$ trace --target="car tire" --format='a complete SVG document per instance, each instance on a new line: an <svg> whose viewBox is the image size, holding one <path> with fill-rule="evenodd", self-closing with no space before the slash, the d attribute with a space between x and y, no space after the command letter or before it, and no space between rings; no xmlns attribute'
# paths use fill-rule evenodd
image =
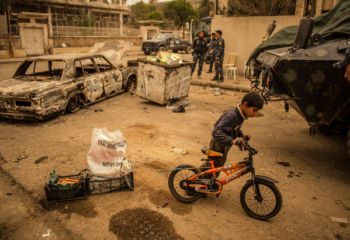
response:
<svg viewBox="0 0 350 240"><path fill-rule="evenodd" d="M166 51L166 48L164 46L160 46L158 51L160 52L165 51Z"/></svg>
<svg viewBox="0 0 350 240"><path fill-rule="evenodd" d="M147 51L144 51L145 56L146 55L150 55L151 52Z"/></svg>
<svg viewBox="0 0 350 240"><path fill-rule="evenodd" d="M81 107L81 102L80 104L79 96L77 95L75 95L71 97L68 101L67 106L66 108L67 112L73 113L79 111Z"/></svg>
<svg viewBox="0 0 350 240"><path fill-rule="evenodd" d="M188 45L185 50L187 54L190 54L192 50L192 46Z"/></svg>
<svg viewBox="0 0 350 240"><path fill-rule="evenodd" d="M132 77L131 75L127 81L127 83L125 89L126 92L134 93L136 90L137 84L137 80L136 76L132 75Z"/></svg>

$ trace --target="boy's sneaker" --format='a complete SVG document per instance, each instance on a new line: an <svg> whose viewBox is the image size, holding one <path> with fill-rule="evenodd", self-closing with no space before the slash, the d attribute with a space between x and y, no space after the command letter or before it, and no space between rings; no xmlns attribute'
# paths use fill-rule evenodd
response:
<svg viewBox="0 0 350 240"><path fill-rule="evenodd" d="M212 81L218 81L218 78L214 77L214 78L210 80Z"/></svg>
<svg viewBox="0 0 350 240"><path fill-rule="evenodd" d="M216 81L218 82L224 82L224 80L223 79L219 79L219 80Z"/></svg>

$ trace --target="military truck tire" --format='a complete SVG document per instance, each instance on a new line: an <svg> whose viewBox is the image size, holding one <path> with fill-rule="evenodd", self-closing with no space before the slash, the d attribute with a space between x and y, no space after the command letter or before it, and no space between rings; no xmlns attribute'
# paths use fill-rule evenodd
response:
<svg viewBox="0 0 350 240"><path fill-rule="evenodd" d="M78 94L73 96L68 100L67 106L66 108L68 112L72 113L77 112L81 107L81 105Z"/></svg>
<svg viewBox="0 0 350 240"><path fill-rule="evenodd" d="M159 52L166 51L166 48L164 46L160 46L159 48Z"/></svg>
<svg viewBox="0 0 350 240"><path fill-rule="evenodd" d="M350 158L350 127L349 127L347 135L347 147L348 155Z"/></svg>
<svg viewBox="0 0 350 240"><path fill-rule="evenodd" d="M185 50L187 54L191 53L192 49L193 48L189 45L188 45Z"/></svg>
<svg viewBox="0 0 350 240"><path fill-rule="evenodd" d="M150 55L151 52L145 51L144 52L145 55Z"/></svg>

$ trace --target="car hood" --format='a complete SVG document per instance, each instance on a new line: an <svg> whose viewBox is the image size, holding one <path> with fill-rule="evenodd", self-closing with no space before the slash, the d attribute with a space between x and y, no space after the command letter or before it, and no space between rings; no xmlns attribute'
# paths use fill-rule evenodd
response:
<svg viewBox="0 0 350 240"><path fill-rule="evenodd" d="M44 94L46 92L56 88L57 90L57 86L58 82L56 81L33 81L23 80L11 78L6 80L0 81L0 97L5 98L17 97L18 98L30 98L37 97Z"/></svg>

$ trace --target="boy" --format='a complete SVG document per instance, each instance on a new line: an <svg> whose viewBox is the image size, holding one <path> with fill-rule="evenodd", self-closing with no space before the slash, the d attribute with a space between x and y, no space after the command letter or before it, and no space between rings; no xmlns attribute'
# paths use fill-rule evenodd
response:
<svg viewBox="0 0 350 240"><path fill-rule="evenodd" d="M240 104L236 107L224 113L217 121L214 125L214 129L212 133L213 138L210 143L210 149L217 152L223 153L223 157L217 158L216 156L214 164L216 168L224 165L226 161L228 151L229 151L232 145L239 146L239 140L242 147L244 144L243 138L251 139L249 135L244 135L240 129L244 121L248 119L249 117L253 117L263 108L264 102L262 98L258 93L254 92L248 92L243 98ZM207 162L206 165L201 167L208 167Z"/></svg>

